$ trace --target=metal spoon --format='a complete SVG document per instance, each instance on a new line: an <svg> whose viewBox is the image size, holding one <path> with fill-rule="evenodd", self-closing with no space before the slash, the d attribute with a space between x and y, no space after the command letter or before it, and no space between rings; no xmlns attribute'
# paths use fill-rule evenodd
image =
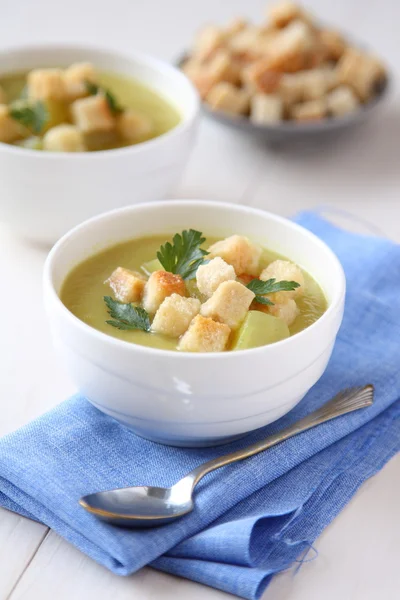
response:
<svg viewBox="0 0 400 600"><path fill-rule="evenodd" d="M117 489L90 494L80 499L79 504L92 514L104 521L114 525L126 527L152 527L162 525L173 521L192 511L194 507L193 491L198 482L208 473L223 466L248 458L265 450L308 429L344 414L369 406L373 403L374 386L370 384L365 386L346 389L341 392L314 412L279 432L248 447L214 459L199 466L192 471L170 488L164 488L145 486Z"/></svg>

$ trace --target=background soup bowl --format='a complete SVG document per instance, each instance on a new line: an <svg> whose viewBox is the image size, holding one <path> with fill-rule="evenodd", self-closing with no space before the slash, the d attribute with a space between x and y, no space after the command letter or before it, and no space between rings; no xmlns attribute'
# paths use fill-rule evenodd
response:
<svg viewBox="0 0 400 600"><path fill-rule="evenodd" d="M140 435L158 442L174 445L191 446L210 445L224 442L276 420L295 406L322 375L330 357L343 314L345 291L344 273L338 259L324 243L304 228L273 214L245 207L207 201L168 201L133 206L111 212L90 220L72 230L57 243L48 256L44 276L44 294L54 341L73 380L82 394L100 410L113 417ZM71 269L92 254L119 242L142 236L163 233L171 234L189 227L220 237L236 233L243 234L297 262L319 282L327 298L328 308L324 315L310 327L290 338L271 345L243 351L208 354L182 353L148 348L122 341L95 330L75 317L60 301L59 294L63 281Z"/></svg>
<svg viewBox="0 0 400 600"><path fill-rule="evenodd" d="M122 55L113 51L77 46L59 46L49 45L3 50L0 55L0 76L39 67L65 67L74 62L90 61L100 70L115 72L130 76L152 89L176 107L181 116L180 123L168 132L149 141L125 148L89 153L58 153L34 151L0 143L0 178L2 187L0 199L0 220L7 223L30 239L50 245L61 235L81 221L104 211L142 201L162 198L169 192L183 171L193 144L199 112L199 102L197 93L187 78L177 69L164 62L139 54Z"/></svg>

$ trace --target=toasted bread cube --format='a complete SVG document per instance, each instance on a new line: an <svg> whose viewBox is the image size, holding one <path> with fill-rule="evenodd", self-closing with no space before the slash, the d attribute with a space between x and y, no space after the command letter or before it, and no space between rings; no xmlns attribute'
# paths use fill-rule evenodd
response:
<svg viewBox="0 0 400 600"><path fill-rule="evenodd" d="M334 116L341 116L354 111L358 109L360 105L357 97L349 86L341 85L327 95L327 105L328 113Z"/></svg>
<svg viewBox="0 0 400 600"><path fill-rule="evenodd" d="M285 302L280 304L275 304L272 306L268 306L268 313L272 315L281 319L289 326L295 321L300 312L295 300L291 298Z"/></svg>
<svg viewBox="0 0 400 600"><path fill-rule="evenodd" d="M282 75L282 74L270 69L268 57L256 61L243 70L242 79L244 84L248 86L256 92L265 93L273 93L278 89Z"/></svg>
<svg viewBox="0 0 400 600"><path fill-rule="evenodd" d="M323 47L325 58L326 60L330 60L337 61L341 57L344 52L346 48L346 43L342 35L337 32L333 30L323 29L318 32L318 37Z"/></svg>
<svg viewBox="0 0 400 600"><path fill-rule="evenodd" d="M46 132L43 138L43 149L47 151L60 152L84 152L86 148L82 132L75 126L68 124L64 124L60 125L57 125Z"/></svg>
<svg viewBox="0 0 400 600"><path fill-rule="evenodd" d="M304 87L304 81L302 73L292 73L288 74L283 74L283 75L280 81L279 89L279 93L285 106L289 107L303 99Z"/></svg>
<svg viewBox="0 0 400 600"><path fill-rule="evenodd" d="M67 93L62 70L57 68L50 68L46 69L35 69L29 72L27 76L28 97L37 100L45 100L50 99L63 100L67 98Z"/></svg>
<svg viewBox="0 0 400 600"><path fill-rule="evenodd" d="M244 30L249 26L247 20L241 17L236 17L231 20L225 28L225 33L227 36L231 36L235 35Z"/></svg>
<svg viewBox="0 0 400 600"><path fill-rule="evenodd" d="M127 109L117 116L116 123L117 131L121 137L129 141L143 140L149 137L154 132L154 127L151 119L146 115L139 113L135 110Z"/></svg>
<svg viewBox="0 0 400 600"><path fill-rule="evenodd" d="M107 131L112 130L115 126L116 120L105 97L101 94L96 95L74 101L71 106L71 109L73 121L77 127L86 133L94 131Z"/></svg>
<svg viewBox="0 0 400 600"><path fill-rule="evenodd" d="M236 280L236 274L234 268L223 260L223 259L217 256L208 263L199 267L196 273L196 281L199 292L209 298L216 290L221 283L225 281Z"/></svg>
<svg viewBox="0 0 400 600"><path fill-rule="evenodd" d="M216 321L224 323L232 329L238 328L245 317L255 296L254 293L242 284L236 281L225 281L219 285L217 289L208 301L202 305L200 312L202 316L213 318Z"/></svg>
<svg viewBox="0 0 400 600"><path fill-rule="evenodd" d="M303 273L299 266L289 261L281 260L275 260L262 271L259 277L261 281L267 281L274 278L277 282L282 281L294 281L298 283L300 287L296 288L295 290L278 292L268 295L268 298L275 303L285 303L288 299L300 297L304 292L305 282Z"/></svg>
<svg viewBox="0 0 400 600"><path fill-rule="evenodd" d="M282 28L286 26L292 21L301 17L302 13L301 7L293 2L289 0L282 0L269 7L268 6L267 15L270 21L275 27Z"/></svg>
<svg viewBox="0 0 400 600"><path fill-rule="evenodd" d="M206 96L205 100L213 110L221 111L229 114L236 115L242 114L247 111L249 104L249 94L244 90L238 88L227 82L220 82L213 86Z"/></svg>
<svg viewBox="0 0 400 600"><path fill-rule="evenodd" d="M9 115L9 110L8 105L0 104L0 142L11 143L23 137L23 133L24 131L20 124Z"/></svg>
<svg viewBox="0 0 400 600"><path fill-rule="evenodd" d="M308 24L299 20L295 20L277 34L270 46L270 50L267 57L269 61L269 69L288 72L294 72L310 67L310 55L312 57L316 49L316 40L314 32Z"/></svg>
<svg viewBox="0 0 400 600"><path fill-rule="evenodd" d="M225 49L221 49L216 51L214 55L207 65L207 72L210 77L216 84L222 81L226 81L233 84L239 83L240 77L240 69L237 64L233 59L229 51Z"/></svg>
<svg viewBox="0 0 400 600"><path fill-rule="evenodd" d="M279 95L275 94L255 94L251 100L251 105L250 118L252 122L259 124L270 124L279 122L283 117L283 102Z"/></svg>
<svg viewBox="0 0 400 600"><path fill-rule="evenodd" d="M342 56L337 65L337 73L339 82L351 86L362 101L366 101L374 92L376 87L385 77L385 69L382 63L374 57L361 52L353 48L347 48L345 52Z"/></svg>
<svg viewBox="0 0 400 600"><path fill-rule="evenodd" d="M232 265L237 275L241 275L242 273L257 274L260 257L262 252L261 247L252 243L246 236L233 235L225 239L217 242L208 248L210 254L208 258L213 258L218 256L225 260L228 264Z"/></svg>
<svg viewBox="0 0 400 600"><path fill-rule="evenodd" d="M229 38L227 44L230 50L236 54L240 55L249 53L249 54L254 56L254 50L257 46L260 40L262 33L259 29L254 26L247 26Z"/></svg>
<svg viewBox="0 0 400 600"><path fill-rule="evenodd" d="M183 278L179 275L161 270L157 271L154 271L150 276L145 286L143 301L143 306L149 314L155 314L165 298L173 294L177 294L181 296L186 296L186 287Z"/></svg>
<svg viewBox="0 0 400 600"><path fill-rule="evenodd" d="M181 339L178 346L178 350L190 352L222 352L227 346L230 334L230 328L225 324L216 322L212 319L197 315L192 321L188 329Z"/></svg>
<svg viewBox="0 0 400 600"><path fill-rule="evenodd" d="M182 69L196 87L199 94L202 99L206 99L205 98L215 84L215 78L211 75L207 66L195 58L191 58L183 65Z"/></svg>
<svg viewBox="0 0 400 600"><path fill-rule="evenodd" d="M302 74L298 73L303 84L303 100L314 100L322 98L327 92L334 88L337 83L336 70L332 68L319 68L308 71L306 71Z"/></svg>
<svg viewBox="0 0 400 600"><path fill-rule="evenodd" d="M152 325L152 330L156 332L170 337L177 338L184 334L188 328L193 318L199 313L201 304L199 300L194 298L186 298L176 293L166 297L156 312Z"/></svg>
<svg viewBox="0 0 400 600"><path fill-rule="evenodd" d="M193 54L201 60L207 59L219 48L223 46L225 39L225 34L218 26L210 25L205 27L197 34L194 45Z"/></svg>
<svg viewBox="0 0 400 600"><path fill-rule="evenodd" d="M319 98L321 99L311 100L306 102L300 103L292 107L290 113L292 118L297 121L310 121L321 120L326 116L327 112L327 107L325 98Z"/></svg>
<svg viewBox="0 0 400 600"><path fill-rule="evenodd" d="M82 63L77 63L73 64L66 69L63 76L67 95L69 100L75 100L89 95L86 83L97 83L97 75L93 63L85 62Z"/></svg>
<svg viewBox="0 0 400 600"><path fill-rule="evenodd" d="M109 285L114 293L116 299L123 303L139 302L142 297L146 282L146 278L143 274L122 267L118 267L105 282Z"/></svg>
<svg viewBox="0 0 400 600"><path fill-rule="evenodd" d="M0 85L0 105L3 104L7 104L7 96L3 88Z"/></svg>

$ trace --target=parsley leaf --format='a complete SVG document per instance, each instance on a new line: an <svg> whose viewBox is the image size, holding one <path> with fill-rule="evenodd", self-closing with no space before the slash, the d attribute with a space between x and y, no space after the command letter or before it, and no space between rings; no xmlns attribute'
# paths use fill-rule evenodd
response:
<svg viewBox="0 0 400 600"><path fill-rule="evenodd" d="M29 129L35 134L39 134L49 119L49 113L45 105L41 100L33 103L26 101L18 101L10 106L9 113L10 117Z"/></svg>
<svg viewBox="0 0 400 600"><path fill-rule="evenodd" d="M180 234L175 234L172 241L174 243L166 242L157 253L157 257L164 269L169 272L181 275L183 279L191 279L195 274L198 268L204 261L204 257L209 253L200 247L205 241L202 232L191 229L185 230Z"/></svg>
<svg viewBox="0 0 400 600"><path fill-rule="evenodd" d="M132 304L119 302L114 300L109 296L104 296L104 302L106 303L108 312L113 319L114 320L107 320L106 323L121 330L140 330L148 332L150 331L150 321L148 313L142 307L136 307Z"/></svg>
<svg viewBox="0 0 400 600"><path fill-rule="evenodd" d="M266 281L262 281L258 279L254 279L248 283L246 287L256 294L255 301L261 304L273 306L275 304L264 296L276 292L287 291L291 291L299 287L299 283L295 281L276 281L275 277Z"/></svg>
<svg viewBox="0 0 400 600"><path fill-rule="evenodd" d="M98 85L86 79L85 84L87 91L90 95L96 95L100 93L104 95L105 98L112 113L115 114L122 112L124 110L119 104L115 97L109 90Z"/></svg>

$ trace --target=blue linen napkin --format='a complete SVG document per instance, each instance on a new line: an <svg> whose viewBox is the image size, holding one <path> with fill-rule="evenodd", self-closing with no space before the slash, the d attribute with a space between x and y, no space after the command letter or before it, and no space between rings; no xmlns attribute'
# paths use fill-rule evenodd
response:
<svg viewBox="0 0 400 600"><path fill-rule="evenodd" d="M344 232L312 213L302 213L296 220L324 239L338 255L346 271L348 288L344 321L328 369L317 384L293 411L276 422L230 445L211 449L189 449L164 447L137 437L78 396L73 397L28 425L0 440L0 505L48 525L85 553L117 574L127 575L148 564L158 569L186 577L251 600L258 599L274 574L303 559L315 539L345 505L364 481L378 471L400 448L400 375L398 366L400 355L400 247L387 240ZM319 426L244 462L229 466L209 475L197 486L195 511L174 524L150 530L121 530L98 521L76 504L78 498L93 491L138 484L170 485L197 465L213 457L247 445L297 420L326 401L342 388L367 383L376 385L376 399L373 406Z"/></svg>

